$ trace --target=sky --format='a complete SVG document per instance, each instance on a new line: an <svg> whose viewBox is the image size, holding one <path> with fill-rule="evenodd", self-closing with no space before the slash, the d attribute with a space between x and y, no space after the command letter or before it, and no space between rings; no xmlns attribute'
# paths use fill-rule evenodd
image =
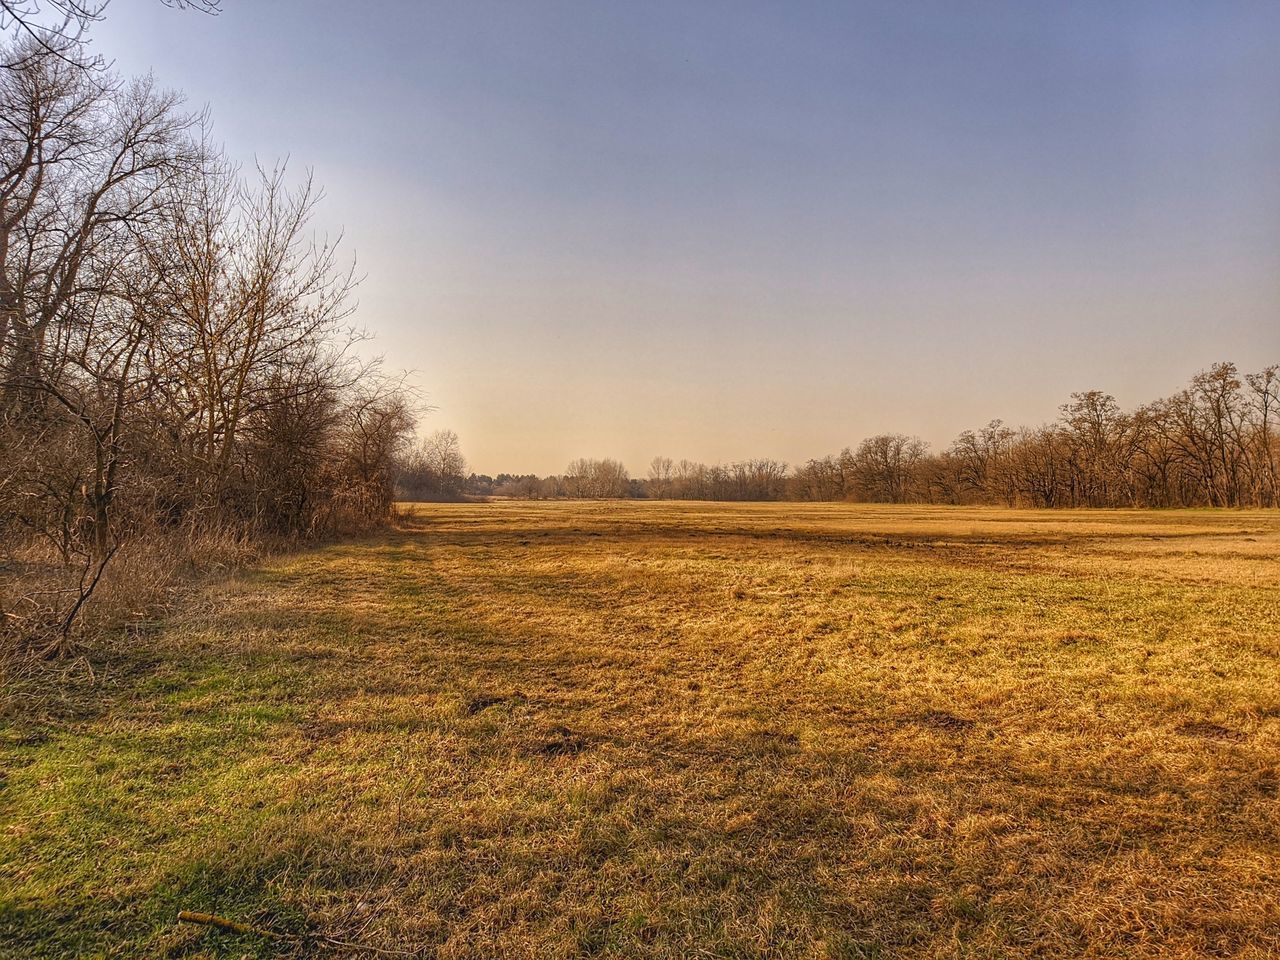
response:
<svg viewBox="0 0 1280 960"><path fill-rule="evenodd" d="M761 456L799 463L885 431L918 435L937 447L997 416L1014 425L1050 421L1073 390L1105 389L1127 407L1178 391L1195 372L1223 359L1253 371L1280 358L1280 5L1273 2L812 2L647 2L226 0L218 17L172 10L155 0L114 0L93 44L125 74L151 73L211 113L215 137L235 160L310 169L327 194L316 225L343 238L362 275L358 316L390 368L405 369L433 407L420 429L455 429L475 471L559 473L573 457L618 457L639 477L655 454L714 462Z"/></svg>

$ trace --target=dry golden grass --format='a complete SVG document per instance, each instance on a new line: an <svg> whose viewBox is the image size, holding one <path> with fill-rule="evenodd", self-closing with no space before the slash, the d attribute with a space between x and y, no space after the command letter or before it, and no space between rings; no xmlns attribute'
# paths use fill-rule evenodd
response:
<svg viewBox="0 0 1280 960"><path fill-rule="evenodd" d="M12 684L3 719L0 854L0 956L312 956L317 936L432 957L1270 957L1280 953L1280 522L1277 512L1045 512L907 507L613 503L502 503L418 506L397 533L277 560L208 594L183 618L91 659L94 670ZM177 908L214 912L305 938L276 943L174 924Z"/></svg>

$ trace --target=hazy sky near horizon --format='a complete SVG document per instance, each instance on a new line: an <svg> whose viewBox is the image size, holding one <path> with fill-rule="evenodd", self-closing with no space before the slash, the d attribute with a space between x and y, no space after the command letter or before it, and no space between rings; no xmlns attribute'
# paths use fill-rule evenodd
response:
<svg viewBox="0 0 1280 960"><path fill-rule="evenodd" d="M1104 388L1129 406L1178 390L1194 372L1224 358L1252 370L1280 359L1280 3L782 2L344 2L325 0L225 0L217 18L166 9L158 0L114 0L93 42L125 74L147 71L211 111L215 134L234 159L310 167L327 192L317 225L344 235L362 273L359 318L393 368L408 368L437 409L422 427L456 429L474 470L557 473L575 456L617 456L639 477L655 453L710 462L762 455L800 463L884 430L917 434L937 445L996 416L1016 424L1049 420L1072 390Z"/></svg>

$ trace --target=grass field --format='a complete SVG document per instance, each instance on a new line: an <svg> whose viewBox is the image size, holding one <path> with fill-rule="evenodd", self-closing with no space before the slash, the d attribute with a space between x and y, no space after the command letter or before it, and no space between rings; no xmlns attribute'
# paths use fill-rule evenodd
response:
<svg viewBox="0 0 1280 960"><path fill-rule="evenodd" d="M398 532L287 557L200 593L183 613L51 674L10 678L0 731L0 957L373 955L335 941L430 957L1270 957L1280 955L1280 514L1256 512L1039 512L908 507L611 503L500 503L418 507ZM178 909L212 912L299 939L272 940L175 923Z"/></svg>

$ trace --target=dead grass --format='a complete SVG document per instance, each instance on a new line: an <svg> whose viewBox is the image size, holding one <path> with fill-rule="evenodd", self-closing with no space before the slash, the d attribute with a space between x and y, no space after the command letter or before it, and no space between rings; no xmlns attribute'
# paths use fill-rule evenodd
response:
<svg viewBox="0 0 1280 960"><path fill-rule="evenodd" d="M94 561L87 556L67 564L47 542L36 540L9 546L0 557L0 681L8 671L23 670L33 665L23 662L26 653L57 645L73 652L92 645L94 636L110 630L146 631L201 582L254 563L273 552L282 552L289 544L222 530L209 530L198 533L182 530L151 529L135 532L113 556L102 577L63 638L59 635L85 584L93 581Z"/></svg>
<svg viewBox="0 0 1280 960"><path fill-rule="evenodd" d="M208 594L181 618L94 654L86 670L10 683L0 728L0 955L18 957L316 955L316 935L429 957L1271 957L1280 945L1280 514L1256 512L1058 512L782 505L497 503L420 506L398 533L279 559ZM178 908L217 913L303 938L279 943L174 924Z"/></svg>

